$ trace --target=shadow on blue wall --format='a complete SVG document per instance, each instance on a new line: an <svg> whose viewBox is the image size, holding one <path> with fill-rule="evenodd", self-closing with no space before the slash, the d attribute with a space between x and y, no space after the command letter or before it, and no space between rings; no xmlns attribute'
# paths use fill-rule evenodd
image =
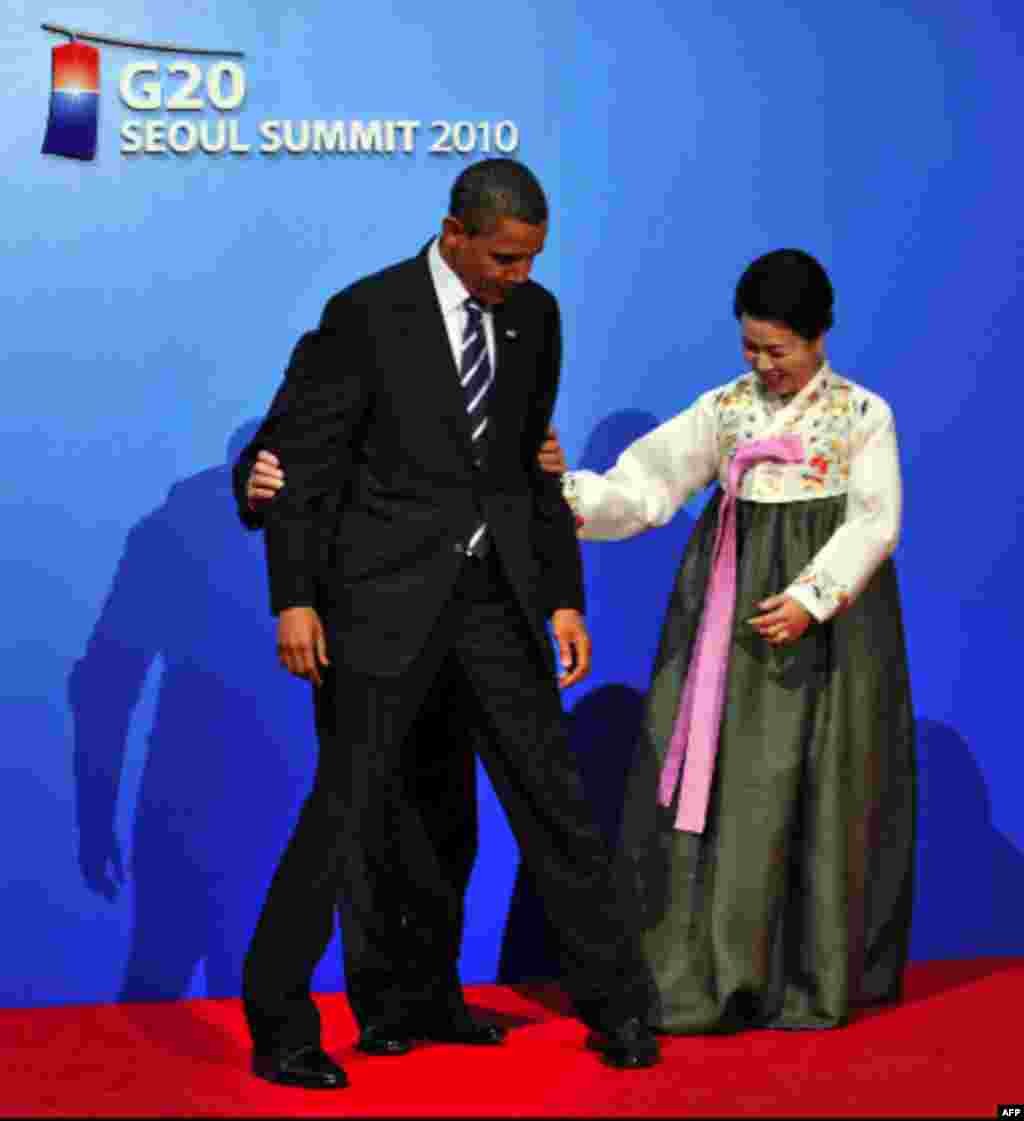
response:
<svg viewBox="0 0 1024 1121"><path fill-rule="evenodd" d="M991 803L983 774L968 744L954 728L923 718L916 723L920 791L917 877L911 947L912 957L919 959L955 958L1019 953L1020 901L1024 896L1024 855L992 824Z"/></svg>
<svg viewBox="0 0 1024 1121"><path fill-rule="evenodd" d="M569 723L571 743L579 758L586 792L595 809L599 824L609 844L613 844L618 832L624 784L638 741L643 709L643 694L625 685L609 685L591 692L575 706ZM498 981L509 984L559 976L557 944L531 880L520 862L509 910L499 962Z"/></svg>
<svg viewBox="0 0 1024 1121"><path fill-rule="evenodd" d="M82 874L91 890L113 901L124 879L115 825L131 718L150 668L162 661L155 713L137 795L131 845L134 920L130 951L119 998L134 1001L184 996L200 962L205 968L209 996L235 996L239 992L242 959L264 890L314 764L308 696L293 686L275 662L272 618L260 607L267 602L261 535L243 533L234 516L229 466L218 466L175 483L164 504L131 529L109 593L82 658L74 666L68 684L75 734L74 762ZM229 465L256 429L253 422L234 433L227 448Z"/></svg>
<svg viewBox="0 0 1024 1121"><path fill-rule="evenodd" d="M115 825L131 720L149 671L162 662L156 708L134 809L131 868L135 922L119 998L131 1002L184 996L201 962L210 996L238 995L241 960L267 884L311 776L315 756L308 697L276 665L272 619L258 607L267 601L261 535L242 533L233 516L229 469L220 465L175 483L163 505L131 529L107 601L68 684L75 731L74 761L83 875L91 890L113 901L123 878ZM924 719L917 723L921 793L913 956L919 959L1013 953L1018 940L1016 912L1024 887L1024 856L992 826L990 802L980 769L961 735L940 723ZM569 719L570 737L601 827L612 844L617 836L624 783L638 740L643 701L641 690L622 678L645 680L676 564L694 523L682 512L668 528L630 541L588 546L589 593L611 642L598 650L599 684L575 705ZM507 983L558 975L553 941L540 905L520 867L500 952L499 980ZM594 431L582 463L598 470L610 466L621 449L656 423L651 415L630 411L612 415ZM255 428L248 424L233 435L227 452L229 464ZM337 954L325 968L338 972Z"/></svg>

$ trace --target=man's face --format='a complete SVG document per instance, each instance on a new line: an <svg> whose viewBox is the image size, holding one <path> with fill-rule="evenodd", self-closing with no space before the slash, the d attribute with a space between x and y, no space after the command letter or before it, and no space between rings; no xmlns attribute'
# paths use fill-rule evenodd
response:
<svg viewBox="0 0 1024 1121"><path fill-rule="evenodd" d="M489 231L470 235L459 220L450 216L444 219L440 241L440 248L445 259L459 277L469 293L483 305L501 305L510 290L525 282L529 276L535 257L543 250L548 224L534 225L506 217L499 218Z"/></svg>
<svg viewBox="0 0 1024 1121"><path fill-rule="evenodd" d="M755 371L761 383L768 392L780 396L786 396L799 392L812 378L822 363L824 336L812 341L806 340L781 323L754 319L744 314L740 320L742 349L746 360Z"/></svg>

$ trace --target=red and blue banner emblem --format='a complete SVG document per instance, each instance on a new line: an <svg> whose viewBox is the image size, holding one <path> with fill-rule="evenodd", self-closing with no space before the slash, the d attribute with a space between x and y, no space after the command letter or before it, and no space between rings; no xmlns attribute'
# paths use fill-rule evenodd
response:
<svg viewBox="0 0 1024 1121"><path fill-rule="evenodd" d="M48 122L42 152L84 160L93 160L96 151L99 95L99 49L80 42L75 41L52 48L52 84Z"/></svg>

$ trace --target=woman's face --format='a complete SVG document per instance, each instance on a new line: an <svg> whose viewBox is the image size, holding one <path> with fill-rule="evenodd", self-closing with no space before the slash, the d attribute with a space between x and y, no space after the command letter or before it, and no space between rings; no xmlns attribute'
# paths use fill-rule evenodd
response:
<svg viewBox="0 0 1024 1121"><path fill-rule="evenodd" d="M824 356L824 334L812 341L808 341L783 324L774 321L753 319L744 313L740 321L742 346L745 359L756 373L764 389L774 395L787 396L797 393L806 386L820 367Z"/></svg>

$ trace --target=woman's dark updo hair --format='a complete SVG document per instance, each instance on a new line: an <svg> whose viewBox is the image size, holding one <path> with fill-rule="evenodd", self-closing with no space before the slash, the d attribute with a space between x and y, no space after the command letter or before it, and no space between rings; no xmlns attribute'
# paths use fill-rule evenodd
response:
<svg viewBox="0 0 1024 1121"><path fill-rule="evenodd" d="M745 314L754 319L781 323L807 341L814 341L833 324L833 288L826 272L819 262L809 254L797 249L780 249L759 257L746 268L737 285L734 302L734 313L738 320Z"/></svg>

